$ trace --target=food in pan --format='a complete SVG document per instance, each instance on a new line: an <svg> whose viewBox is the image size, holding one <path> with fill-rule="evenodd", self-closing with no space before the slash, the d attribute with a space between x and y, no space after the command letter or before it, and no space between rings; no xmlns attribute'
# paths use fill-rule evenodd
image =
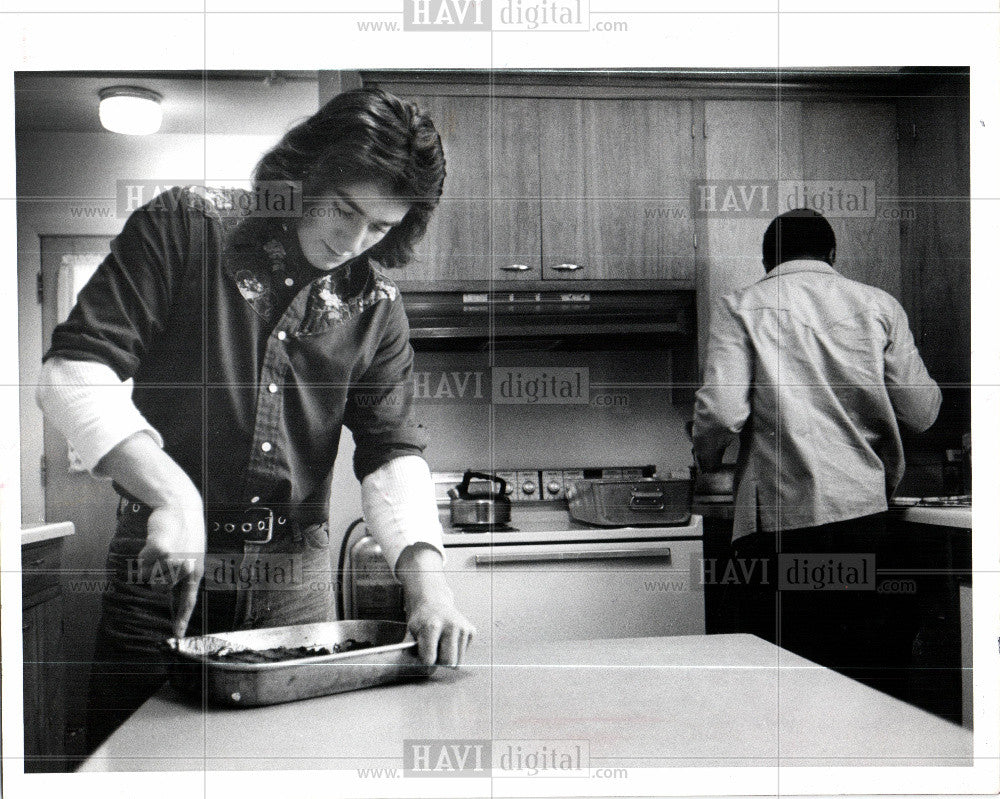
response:
<svg viewBox="0 0 1000 799"><path fill-rule="evenodd" d="M279 662L317 656L336 654L371 648L376 645L370 641L359 641L349 637L345 641L326 646L320 645L289 647L281 646L264 649L243 649L235 650L230 647L225 647L208 655L209 660L232 663L256 663Z"/></svg>

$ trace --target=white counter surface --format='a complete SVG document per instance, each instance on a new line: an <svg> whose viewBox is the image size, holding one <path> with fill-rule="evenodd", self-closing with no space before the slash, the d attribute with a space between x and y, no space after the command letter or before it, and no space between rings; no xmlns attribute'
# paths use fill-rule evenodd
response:
<svg viewBox="0 0 1000 799"><path fill-rule="evenodd" d="M591 767L750 766L971 766L973 733L746 634L558 642L513 649L487 663L453 670L438 669L431 679L256 709L203 708L167 686L145 704L80 767L84 771L316 769L402 766L403 742L408 739L588 740Z"/></svg>
<svg viewBox="0 0 1000 799"><path fill-rule="evenodd" d="M972 530L972 510L970 506L960 507L913 506L902 508L897 507L892 510L898 513L904 521L917 524L921 524L968 529Z"/></svg>
<svg viewBox="0 0 1000 799"><path fill-rule="evenodd" d="M54 539L66 537L74 534L75 528L73 522L58 522L21 527L21 545L24 546Z"/></svg>

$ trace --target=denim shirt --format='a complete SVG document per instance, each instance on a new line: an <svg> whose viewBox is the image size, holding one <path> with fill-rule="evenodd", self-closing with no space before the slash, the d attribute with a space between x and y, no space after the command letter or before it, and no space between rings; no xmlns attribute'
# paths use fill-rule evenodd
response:
<svg viewBox="0 0 1000 799"><path fill-rule="evenodd" d="M262 241L234 245L230 235L240 219L221 214L210 192L174 188L133 212L65 322L56 327L46 356L105 362L121 379L134 378L133 402L164 438L164 448L201 489L207 508L228 509L258 505L279 509L307 525L326 519L331 477L343 424L350 428L356 441L355 472L360 479L399 455L421 454L426 444L424 429L413 420L412 351L406 317L397 288L363 256L329 273L313 269L301 252L293 229Z"/></svg>
<svg viewBox="0 0 1000 799"><path fill-rule="evenodd" d="M712 311L703 385L696 395L693 435L696 455L702 465L716 464L735 434L741 438L736 469L734 539L752 532L812 527L886 511L888 496L903 477L904 459L899 424L918 432L927 429L937 417L942 395L918 355L903 307L887 292L843 277L823 261L803 259L783 262L755 284L721 298Z"/></svg>

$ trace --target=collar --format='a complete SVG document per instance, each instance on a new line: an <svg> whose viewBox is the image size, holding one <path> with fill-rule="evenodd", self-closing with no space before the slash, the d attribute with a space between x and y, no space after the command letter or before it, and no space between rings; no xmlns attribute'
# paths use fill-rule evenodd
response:
<svg viewBox="0 0 1000 799"><path fill-rule="evenodd" d="M813 259L794 259L781 263L765 275L761 280L766 280L775 277L804 272L810 272L826 274L837 274L836 270L824 261Z"/></svg>

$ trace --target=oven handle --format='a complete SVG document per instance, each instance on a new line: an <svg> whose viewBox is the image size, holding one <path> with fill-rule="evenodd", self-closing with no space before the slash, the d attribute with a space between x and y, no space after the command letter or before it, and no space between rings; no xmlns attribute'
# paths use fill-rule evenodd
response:
<svg viewBox="0 0 1000 799"><path fill-rule="evenodd" d="M655 548L644 548L601 550L564 550L549 552L496 552L474 555L475 566L486 566L506 564L619 559L636 558L666 558L669 564L671 560L671 547L657 547Z"/></svg>

